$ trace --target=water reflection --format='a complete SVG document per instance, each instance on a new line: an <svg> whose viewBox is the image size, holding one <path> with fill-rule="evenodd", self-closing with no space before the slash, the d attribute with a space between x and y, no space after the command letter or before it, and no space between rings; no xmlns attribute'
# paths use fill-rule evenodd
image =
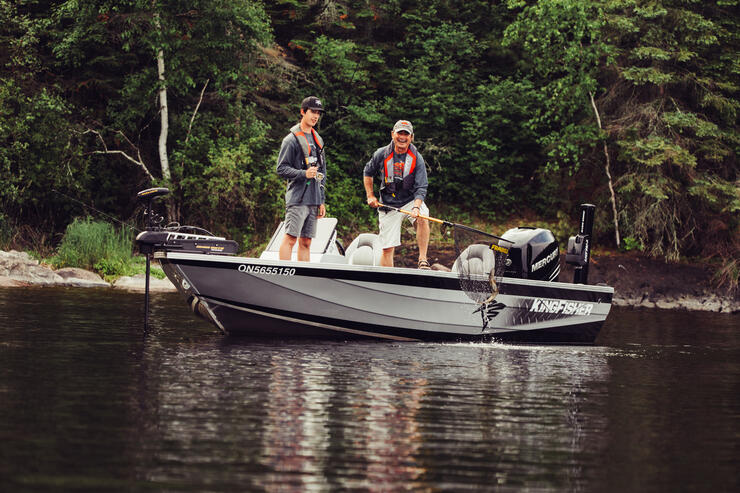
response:
<svg viewBox="0 0 740 493"><path fill-rule="evenodd" d="M320 478L325 467L329 445L329 404L333 391L329 382L331 369L329 359L320 355L310 360L302 360L289 353L272 355L269 362L267 392L264 406L265 418L259 455L260 463L275 473L266 475L255 483L268 491L284 490L283 474L296 475L291 491L319 491L322 484L315 478Z"/></svg>
<svg viewBox="0 0 740 493"><path fill-rule="evenodd" d="M507 484L530 485L533 471L574 490L584 480L582 457L599 453L604 447L604 408L610 371L602 348L561 348L466 344L307 343L295 344L259 341L224 341L205 351L202 345L181 345L174 351L154 351L149 355L160 362L155 429L166 448L156 458L167 466L147 474L149 480L164 482L177 478L197 480L188 476L191 464L221 464L261 491L324 491L328 488L386 490L400 487L456 489L470 484ZM222 469L212 480L218 482L224 477ZM197 469L198 478L204 478L202 468Z"/></svg>

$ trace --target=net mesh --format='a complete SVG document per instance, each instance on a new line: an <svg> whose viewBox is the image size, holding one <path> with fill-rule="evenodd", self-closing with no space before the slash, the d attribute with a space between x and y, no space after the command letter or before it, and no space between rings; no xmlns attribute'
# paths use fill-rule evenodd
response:
<svg viewBox="0 0 740 493"><path fill-rule="evenodd" d="M467 296L477 303L484 304L492 302L498 293L498 287L497 283L504 274L508 252L508 241L489 234L459 225L453 225L456 259L455 266L461 288Z"/></svg>

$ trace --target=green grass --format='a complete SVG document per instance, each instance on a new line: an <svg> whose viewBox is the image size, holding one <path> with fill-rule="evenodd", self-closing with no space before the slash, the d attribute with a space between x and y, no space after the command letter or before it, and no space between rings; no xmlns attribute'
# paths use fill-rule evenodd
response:
<svg viewBox="0 0 740 493"><path fill-rule="evenodd" d="M145 257L133 257L133 234L129 229L117 228L107 222L93 220L89 218L75 219L67 228L55 255L48 260L56 269L64 267L75 267L95 271L108 281L123 276L131 276L145 272ZM164 274L160 268L152 266L152 276L163 279Z"/></svg>

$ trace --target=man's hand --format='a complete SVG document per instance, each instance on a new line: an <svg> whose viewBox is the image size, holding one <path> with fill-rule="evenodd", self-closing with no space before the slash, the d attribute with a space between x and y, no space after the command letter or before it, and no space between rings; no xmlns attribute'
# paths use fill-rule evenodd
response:
<svg viewBox="0 0 740 493"><path fill-rule="evenodd" d="M307 179L311 179L316 177L318 172L318 167L316 166L312 166L307 169L306 170L305 174Z"/></svg>
<svg viewBox="0 0 740 493"><path fill-rule="evenodd" d="M317 216L318 218L322 218L325 217L326 213L326 211L325 204L321 204L319 207Z"/></svg>
<svg viewBox="0 0 740 493"><path fill-rule="evenodd" d="M380 204L376 197L374 195L372 196L367 197L367 204L372 207L374 208L378 208L380 205Z"/></svg>

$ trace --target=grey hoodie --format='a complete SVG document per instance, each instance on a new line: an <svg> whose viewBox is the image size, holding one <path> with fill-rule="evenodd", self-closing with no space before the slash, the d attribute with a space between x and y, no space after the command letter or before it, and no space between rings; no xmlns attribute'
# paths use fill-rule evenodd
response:
<svg viewBox="0 0 740 493"><path fill-rule="evenodd" d="M295 136L291 133L283 139L277 162L276 170L279 176L288 181L285 198L286 206L293 205L308 205L317 206L325 203L325 195L324 186L326 182L326 164L323 151L318 152L318 160L316 164L324 177L320 184L317 179L306 179L305 174L306 166L302 149ZM317 156L318 147L312 136L309 140L311 148L311 156Z"/></svg>

